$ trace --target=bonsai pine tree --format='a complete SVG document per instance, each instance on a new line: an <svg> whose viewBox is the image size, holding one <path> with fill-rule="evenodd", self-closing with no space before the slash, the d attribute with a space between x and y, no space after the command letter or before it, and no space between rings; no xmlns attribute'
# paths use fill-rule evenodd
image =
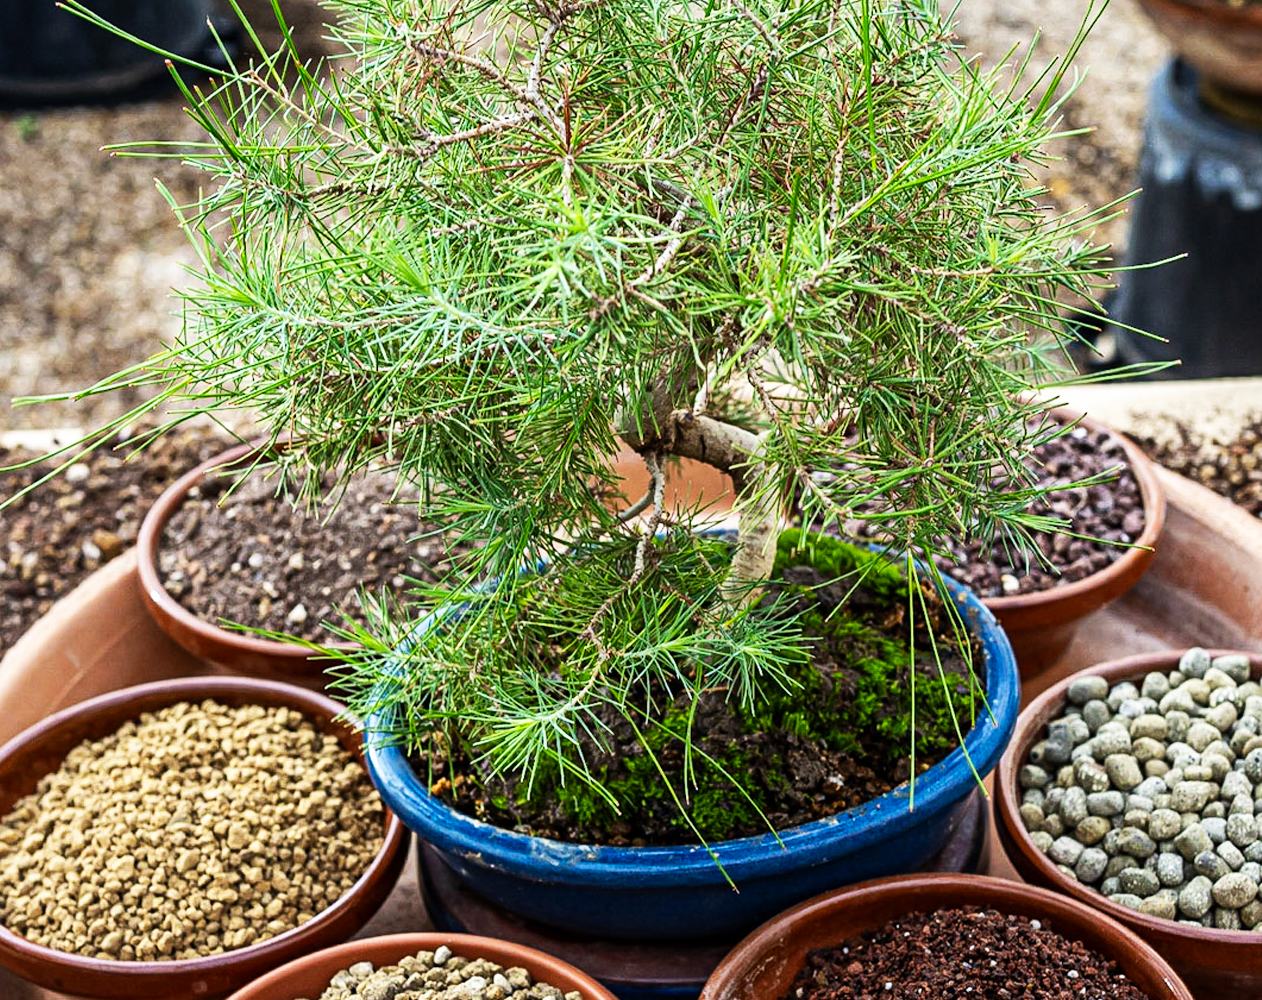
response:
<svg viewBox="0 0 1262 1000"><path fill-rule="evenodd" d="M1026 510L1035 488L1024 459L1060 426L1046 420L1043 390L1068 374L1058 359L1067 342L1058 302L1089 302L1106 277L1107 256L1083 238L1101 213L1056 216L1030 173L1057 134L1066 64L1033 81L980 71L963 57L932 0L712 0L343 0L334 6L347 58L307 67L292 47L234 67L188 102L207 139L195 146L118 146L120 154L181 156L206 170L210 186L196 204L173 206L201 254L200 286L188 293L185 331L167 351L89 391L143 383L175 417L244 409L274 438L291 440L281 460L312 497L365 467L386 466L422 489L424 512L479 548L443 587L414 601L371 600L369 629L343 628L365 648L343 656L342 684L356 710L396 709L397 736L416 745L442 733L501 769L532 776L541 766L591 778L583 749L602 740L612 714L644 727L654 700L715 690L747 708L791 682L784 669L804 643L803 625L764 593L784 526L880 518L900 551L932 552L946 535L1019 538L1037 523ZM708 463L732 477L740 528L731 547L691 531L707 512L664 509L664 473L676 456ZM609 456L630 446L648 468L648 493L619 501ZM436 607L447 616L420 641L415 625Z"/></svg>

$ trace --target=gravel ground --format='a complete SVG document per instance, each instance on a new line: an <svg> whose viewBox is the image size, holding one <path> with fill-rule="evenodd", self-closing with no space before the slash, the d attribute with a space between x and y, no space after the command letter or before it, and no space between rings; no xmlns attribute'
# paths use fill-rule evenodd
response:
<svg viewBox="0 0 1262 1000"><path fill-rule="evenodd" d="M112 158L98 150L103 144L131 139L195 137L178 98L117 108L71 108L0 115L0 430L28 427L93 426L120 413L136 400L113 394L80 402L10 410L12 397L80 389L123 366L145 358L178 329L178 302L170 292L186 280L182 269L193 257L153 184L155 173L181 199L194 195L199 174L174 162ZM1146 85L1164 56L1164 48L1131 0L1114 0L1082 54L1080 64L1091 72L1066 109L1067 126L1099 125L1092 135L1064 141L1061 161L1048 167L1047 182L1062 209L1111 200L1131 187ZM1085 8L1083 0L1053 6L1039 0L966 0L958 10L959 33L967 50L993 63L1040 28L1044 34L1034 62L1040 65L1065 49ZM310 51L320 48L321 11L308 0L288 0L286 7ZM1100 235L1118 243L1124 236L1123 223L1113 223ZM252 0L256 23L265 23L266 0Z"/></svg>
<svg viewBox="0 0 1262 1000"><path fill-rule="evenodd" d="M1159 67L1170 57L1168 47L1140 11L1136 0L1111 0L1075 62L1083 78L1077 90L1065 105L1065 128L1092 128L1091 134L1067 139L1053 151L1063 158L1047 167L1044 180L1061 210L1105 204L1133 190L1147 90ZM979 53L988 66L1000 61L1013 46L1021 45L1021 55L1036 29L1042 35L1031 63L1036 72L1066 51L1089 7L1088 0L1051 4L1043 0L962 0L956 12L957 31L967 51ZM1120 248L1125 245L1125 219L1105 225L1096 237Z"/></svg>
<svg viewBox="0 0 1262 1000"><path fill-rule="evenodd" d="M200 130L185 116L183 98L171 87L171 97L116 107L71 107L26 111L0 111L0 431L33 427L95 427L134 406L139 397L115 393L74 403L54 403L11 409L13 397L75 391L150 355L179 330L179 301L171 292L189 281L183 269L196 259L153 180L158 177L181 201L194 198L202 173L173 161L113 157L99 150L103 145L134 140L201 139ZM281 0L303 51L316 56L327 49L322 39L323 14L312 0ZM272 19L269 0L244 0L242 6L270 48L279 38L262 30Z"/></svg>

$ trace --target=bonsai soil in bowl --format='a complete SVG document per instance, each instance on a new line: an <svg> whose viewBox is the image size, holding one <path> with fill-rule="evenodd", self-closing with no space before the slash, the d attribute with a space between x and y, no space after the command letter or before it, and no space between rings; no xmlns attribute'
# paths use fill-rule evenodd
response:
<svg viewBox="0 0 1262 1000"><path fill-rule="evenodd" d="M290 962L235 993L229 1000L289 1000L308 997L325 1000L422 995L438 1000L615 1000L615 995L581 970L535 949L491 938L447 933L416 933L370 938L329 948ZM412 990L407 984L414 981L424 984L426 992Z"/></svg>
<svg viewBox="0 0 1262 1000"><path fill-rule="evenodd" d="M605 791L540 768L530 786L512 776L498 777L473 762L471 753L449 760L439 751L416 761L433 793L463 813L499 826L562 842L644 847L728 840L794 827L861 805L909 781L913 761L918 775L948 754L957 742L951 715L951 698L959 705L980 692L970 688L971 665L963 658L942 601L925 586L927 622L917 616L914 627L923 630L913 669L908 653L913 621L907 610L907 577L881 555L824 536L803 547L804 534L790 530L781 539L775 581L767 588L766 603L785 597L810 608L804 626L815 639L808 655L789 667L784 690L773 694L757 717L720 689L703 693L694 709L691 690L676 694L659 714L644 722L649 734L643 741L613 708L600 721L604 732L616 734L613 743L593 738L583 749ZM538 644L543 671L564 669L545 658L559 648L541 634L522 641ZM697 759L689 761L684 754L684 729L690 730ZM915 684L918 720L913 729L910 692ZM981 663L981 650L975 643L971 654Z"/></svg>
<svg viewBox="0 0 1262 1000"><path fill-rule="evenodd" d="M1181 421L1168 428L1135 436L1136 443L1156 462L1229 499L1254 516L1262 518L1262 415L1254 412L1245 425L1228 434L1206 434Z"/></svg>
<svg viewBox="0 0 1262 1000"><path fill-rule="evenodd" d="M742 941L724 960L703 989L700 1000L854 1000L887 996L892 1000L964 1000L975 997L1045 1000L1086 997L1098 1000L1191 1000L1191 995L1161 957L1130 931L1079 903L1036 888L979 876L918 875L880 880L819 896L773 918Z"/></svg>
<svg viewBox="0 0 1262 1000"><path fill-rule="evenodd" d="M323 666L305 646L253 635L224 623L321 644L340 644L324 625L366 624L359 592L401 594L413 586L437 582L464 549L446 544L438 525L422 521L395 478L383 473L364 473L334 495L335 503L310 511L292 496L294 485L257 472L242 476L260 457L257 447L244 444L208 461L181 478L154 505L142 526L139 541L141 583L156 619L182 646L210 661L249 671L277 672L321 684Z"/></svg>
<svg viewBox="0 0 1262 1000"><path fill-rule="evenodd" d="M169 998L222 995L267 968L307 949L348 935L369 918L388 893L404 861L405 836L399 823L384 810L362 767L357 736L336 719L342 709L327 699L291 686L225 678L201 678L139 686L93 699L49 718L8 743L0 757L0 962L44 986L100 997L132 997L157 988Z"/></svg>
<svg viewBox="0 0 1262 1000"><path fill-rule="evenodd" d="M1043 693L1022 715L1017 735L997 778L997 824L1009 856L1023 877L1070 894L1130 926L1167 956L1199 998L1257 991L1262 979L1256 927L1262 927L1262 849L1255 792L1262 787L1262 704L1262 661L1247 655L1194 649L1127 658L1084 670Z"/></svg>
<svg viewBox="0 0 1262 1000"><path fill-rule="evenodd" d="M817 602L811 619L814 651L789 666L788 682L756 718L723 690L702 695L693 710L687 698L659 700L658 717L645 723L642 743L630 726L608 719L611 742L583 748L600 782L620 797L619 813L580 782L551 777L540 767L532 788L479 771L468 753L411 762L401 747L370 738L369 764L384 797L474 892L526 919L594 937L635 940L717 938L739 934L770 913L820 887L918 866L934 855L958 825L978 773L989 771L991 754L1005 741L1006 717L1016 696L1009 649L985 608L958 589L950 592L974 636L975 688L962 658L952 664L945 656L959 642L944 604L930 591L916 610L917 724L910 725L908 579L881 555L834 539L793 532L781 535L780 566L783 590ZM565 647L563 635L549 641L509 628L509 633L545 658ZM943 688L945 679L961 705L968 755L960 747ZM856 565L866 575L852 598L855 617L832 613L855 582ZM679 726L690 726L697 751L690 762L679 739ZM935 627L942 670L927 638L926 608ZM711 538L705 560L723 559L725 542ZM374 717L366 724L373 735L388 732L389 720ZM916 739L914 787L907 758ZM541 577L539 586L565 586Z"/></svg>

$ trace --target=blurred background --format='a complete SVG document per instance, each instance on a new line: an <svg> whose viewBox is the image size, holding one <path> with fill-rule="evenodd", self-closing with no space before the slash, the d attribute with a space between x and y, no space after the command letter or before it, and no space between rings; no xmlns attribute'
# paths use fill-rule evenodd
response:
<svg viewBox="0 0 1262 1000"><path fill-rule="evenodd" d="M123 394L74 403L11 409L13 397L75 390L147 356L179 328L179 301L171 293L185 282L183 268L193 256L153 181L156 176L181 200L194 197L200 174L176 162L112 157L99 147L129 140L198 138L171 81L160 78L139 97L120 103L37 107L30 97L10 95L0 113L0 431L34 427L97 426L137 402ZM1062 209L1111 201L1134 186L1146 90L1168 51L1133 0L1113 0L1078 60L1087 77L1066 107L1066 127L1093 126L1091 134L1064 141L1045 181ZM1042 33L1034 55L1038 65L1064 52L1087 8L1081 0L1051 4L1038 0L964 0L955 14L963 47L989 65L1007 60L1010 49ZM309 0L284 0L282 5L305 50L315 57L330 48L323 38L324 12ZM3 0L7 26L0 31L12 51L30 47L13 24L44 0ZM243 7L257 27L274 23L267 0L245 0ZM1122 249L1127 235L1124 221L1106 225L1098 235ZM75 20L47 2L53 17Z"/></svg>

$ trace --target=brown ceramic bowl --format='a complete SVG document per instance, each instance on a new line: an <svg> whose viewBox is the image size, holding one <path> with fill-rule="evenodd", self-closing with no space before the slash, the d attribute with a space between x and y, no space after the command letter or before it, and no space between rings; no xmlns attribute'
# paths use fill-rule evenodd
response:
<svg viewBox="0 0 1262 1000"><path fill-rule="evenodd" d="M1058 716L1065 705L1067 688L1075 676L1097 675L1111 683L1138 679L1152 670L1170 671L1176 667L1182 651L1162 651L1119 659L1083 670L1049 688L1020 714L1014 735L996 771L995 826L1009 859L1024 879L1078 899L1135 931L1162 954L1178 972L1199 1000L1218 1000L1233 996L1256 996L1262 994L1262 936L1255 932L1219 930L1189 925L1146 915L1117 904L1090 888L1065 877L1034 844L1025 829L1018 812L1022 800L1016 777L1032 746L1045 734L1047 723ZM1262 657L1250 655L1253 679L1262 678ZM1216 656L1231 651L1210 650Z"/></svg>
<svg viewBox="0 0 1262 1000"><path fill-rule="evenodd" d="M580 991L586 1000L617 1000L614 994L586 974L572 966L535 949L501 940L464 934L432 932L394 935L350 942L305 956L276 969L233 994L228 1000L292 1000L296 997L319 997L336 973L359 961L370 961L376 966L391 964L408 955L446 945L456 954L472 959L483 958L508 967L525 967L535 979L551 984L563 992Z"/></svg>
<svg viewBox="0 0 1262 1000"><path fill-rule="evenodd" d="M405 861L408 835L398 818L386 811L384 844L369 868L342 898L301 926L261 942L218 955L198 959L151 962L101 960L42 947L0 925L0 965L42 986L80 996L134 1000L141 997L160 997L164 1000L207 1000L224 995L294 957L347 939L372 917L393 888ZM41 778L58 768L69 751L84 740L106 736L140 715L179 702L212 698L228 705L286 706L298 710L321 730L332 732L363 765L360 736L347 724L336 720L343 707L322 695L297 687L264 680L231 678L193 678L144 684L97 697L50 716L0 747L0 815L7 815L19 799L34 791Z"/></svg>
<svg viewBox="0 0 1262 1000"><path fill-rule="evenodd" d="M269 639L221 627L198 616L184 607L165 590L158 568L158 556L166 524L184 502L190 490L214 471L238 469L244 471L259 452L259 442L239 445L201 464L180 478L161 495L145 516L137 537L138 568L143 600L158 625L180 646L197 657L237 672L279 678L320 690L324 685L324 670L329 661L303 646ZM328 643L334 647L346 644Z"/></svg>
<svg viewBox="0 0 1262 1000"><path fill-rule="evenodd" d="M700 1000L776 1000L789 995L792 982L811 950L835 946L851 936L880 927L891 920L911 913L970 905L990 906L1004 913L1040 919L1065 937L1078 940L1116 963L1122 972L1151 1000L1192 1000L1192 995L1158 953L1125 928L1084 905L1045 890L986 876L922 874L875 880L818 896L790 909L759 927L737 945L716 969L702 990Z"/></svg>
<svg viewBox="0 0 1262 1000"><path fill-rule="evenodd" d="M1200 71L1208 80L1226 90L1251 94L1262 94L1262 8L1252 5L1232 6L1222 0L1140 0L1141 8L1181 56Z"/></svg>
<svg viewBox="0 0 1262 1000"><path fill-rule="evenodd" d="M179 646L195 656L235 672L277 678L321 690L325 684L324 672L329 660L303 646L259 637L248 633L221 627L189 611L165 590L158 568L158 555L166 525L185 500L190 490L214 471L246 469L264 445L258 441L237 446L197 466L164 491L145 516L137 538L138 568L144 602L157 623ZM699 462L684 460L676 467L672 465L667 474L667 501L672 507L706 505L717 517L731 505L730 480L716 469ZM640 458L627 449L611 459L626 495L633 499L643 494L649 477ZM324 645L334 648L353 648L347 643L329 642Z"/></svg>
<svg viewBox="0 0 1262 1000"><path fill-rule="evenodd" d="M1145 526L1135 544L1106 568L1080 580L1035 593L984 599L984 603L998 619L1013 646L1022 680L1027 681L1055 663L1067 648L1081 619L1103 607L1129 590L1146 571L1155 555L1154 549L1165 521L1166 501L1152 462L1128 439L1090 418L1064 408L1053 411L1061 419L1075 421L1090 431L1108 433L1120 442L1140 490L1145 516Z"/></svg>

